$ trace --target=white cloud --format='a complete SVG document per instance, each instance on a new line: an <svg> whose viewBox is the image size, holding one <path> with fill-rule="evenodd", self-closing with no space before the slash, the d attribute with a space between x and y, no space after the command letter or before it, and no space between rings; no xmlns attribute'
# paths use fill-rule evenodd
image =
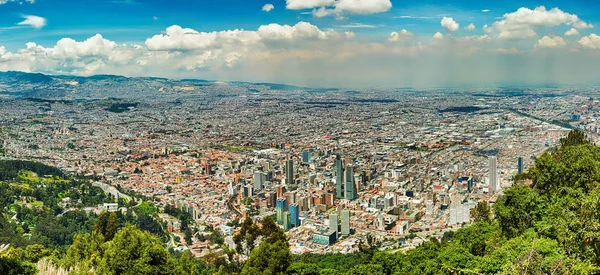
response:
<svg viewBox="0 0 600 275"><path fill-rule="evenodd" d="M266 4L262 7L262 11L269 12L274 9L274 5L272 4Z"/></svg>
<svg viewBox="0 0 600 275"><path fill-rule="evenodd" d="M336 1L334 0L286 0L286 9L296 10L309 9L315 8L317 7L332 6L334 5Z"/></svg>
<svg viewBox="0 0 600 275"><path fill-rule="evenodd" d="M315 40L340 39L349 37L348 33L342 33L331 30L321 30L318 27L306 22L300 22L293 26L274 24L260 26L257 31L234 30L211 32L199 32L193 29L185 28L175 25L168 28L164 34L155 35L147 39L145 43L149 50L156 51L183 51L196 50L217 49L227 47L243 47L251 45L261 45L267 42L278 41Z"/></svg>
<svg viewBox="0 0 600 275"><path fill-rule="evenodd" d="M392 8L392 4L390 0L367 0L369 1L361 0L338 0L335 5L336 11L343 12L347 12L353 14L371 14L385 12Z"/></svg>
<svg viewBox="0 0 600 275"><path fill-rule="evenodd" d="M473 23L470 24L464 28L467 29L469 31L474 31L476 27L475 26Z"/></svg>
<svg viewBox="0 0 600 275"><path fill-rule="evenodd" d="M391 0L367 0L369 1L361 0L286 0L286 9L296 10L313 9L312 15L319 18L331 15L335 15L339 19L344 19L343 14L347 13L352 14L371 14L385 12L390 10L392 6Z"/></svg>
<svg viewBox="0 0 600 275"><path fill-rule="evenodd" d="M20 4L24 3L19 0L0 0L0 5L1 5L11 2L18 2ZM32 4L33 4L37 1L35 0L25 0L25 2Z"/></svg>
<svg viewBox="0 0 600 275"><path fill-rule="evenodd" d="M158 17L157 16L153 16L153 20L157 21L158 19Z"/></svg>
<svg viewBox="0 0 600 275"><path fill-rule="evenodd" d="M401 41L406 40L409 38L413 37L414 34L412 32L405 30L407 29L402 29L401 31L397 32L392 32L389 37L388 40L390 42Z"/></svg>
<svg viewBox="0 0 600 275"><path fill-rule="evenodd" d="M36 29L40 29L47 25L47 21L45 18L37 16L31 15L24 15L23 17L25 20L17 24L20 25L24 25L32 27Z"/></svg>
<svg viewBox="0 0 600 275"><path fill-rule="evenodd" d="M449 17L443 17L440 23L441 23L441 26L445 28L448 32L453 32L459 29L459 24L456 22L455 22L453 18Z"/></svg>
<svg viewBox="0 0 600 275"><path fill-rule="evenodd" d="M317 18L322 18L331 15L335 14L335 10L324 7L319 7L321 8L316 9L318 8L313 9L312 14L313 16Z"/></svg>
<svg viewBox="0 0 600 275"><path fill-rule="evenodd" d="M486 13L490 11L489 9L485 9L480 12Z"/></svg>
<svg viewBox="0 0 600 275"><path fill-rule="evenodd" d="M592 49L600 49L600 36L599 36L595 34L590 34L590 35L582 37L578 42L579 44L585 48Z"/></svg>
<svg viewBox="0 0 600 275"><path fill-rule="evenodd" d="M339 28L350 28L348 29L357 28L376 28L376 26L374 25L359 23L350 23L348 24L336 26Z"/></svg>
<svg viewBox="0 0 600 275"><path fill-rule="evenodd" d="M577 29L573 28L571 28L571 29L566 32L565 31L565 36L575 36L579 35L579 31Z"/></svg>
<svg viewBox="0 0 600 275"><path fill-rule="evenodd" d="M62 74L88 75L106 73L133 76L152 76L251 81L267 81L307 85L352 87L357 88L375 85L391 87L481 83L488 84L511 82L544 83L550 79L559 83L575 83L597 79L596 73L600 68L600 54L582 49L587 48L600 50L600 37L594 34L581 38L576 44L579 51L560 50L542 52L541 47L567 47L563 37L550 36L540 39L536 46L540 50L524 51L521 46L494 43L491 35L460 36L437 33L431 39L419 37L406 29L391 33L386 41L352 39L355 33L321 29L309 23L301 22L294 25L269 24L253 30L230 30L203 32L172 25L165 31L147 39L145 45L124 45L108 40L99 34L79 42L69 38L60 39L54 46L46 47L32 42L12 53L0 45L0 71L15 70ZM520 54L517 59L506 54ZM545 62L550 54L553 62Z"/></svg>
<svg viewBox="0 0 600 275"><path fill-rule="evenodd" d="M563 47L567 44L566 43L562 37L558 36L554 36L552 37L548 36L544 36L544 37L537 41L536 48L556 48Z"/></svg>
<svg viewBox="0 0 600 275"><path fill-rule="evenodd" d="M521 39L535 37L537 34L534 28L541 27L552 27L562 25L566 25L571 26L577 29L590 28L594 26L579 19L577 15L564 12L556 7L548 11L543 5L532 10L527 8L519 8L516 12L504 14L503 19L494 23L492 26L493 30L497 33L499 38L506 39Z"/></svg>

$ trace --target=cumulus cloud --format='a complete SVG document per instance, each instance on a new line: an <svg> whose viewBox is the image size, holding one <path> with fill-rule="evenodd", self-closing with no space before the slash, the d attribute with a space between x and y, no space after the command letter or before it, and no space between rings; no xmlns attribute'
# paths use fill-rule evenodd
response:
<svg viewBox="0 0 600 275"><path fill-rule="evenodd" d="M268 24L253 30L230 30L203 32L172 25L163 32L148 38L143 45L124 45L109 40L98 34L85 40L61 39L54 45L46 47L32 42L17 50L12 52L0 46L0 71L14 70L62 74L86 75L107 73L131 76L156 76L251 81L259 80L307 85L349 87L356 88L375 85L397 87L479 83L490 84L512 81L530 83L547 83L552 80L558 83L576 83L580 81L595 80L600 65L600 56L593 49L600 50L600 37L595 34L583 37L574 45L577 50L541 51L545 47L571 47L559 36L542 37L535 46L540 50L532 50L534 42L525 47L523 43L513 45L496 43L491 34L466 36L435 34L432 39L419 37L407 30L394 31L380 41L369 39L353 39L354 33L322 29L305 21L292 25ZM546 62L550 53L553 62Z"/></svg>
<svg viewBox="0 0 600 275"><path fill-rule="evenodd" d="M262 7L262 11L269 12L274 9L274 5L272 4L266 4Z"/></svg>
<svg viewBox="0 0 600 275"><path fill-rule="evenodd" d="M575 36L579 35L579 31L577 29L573 28L571 28L571 29L566 32L565 31L565 36Z"/></svg>
<svg viewBox="0 0 600 275"><path fill-rule="evenodd" d="M467 29L469 31L474 31L476 27L475 26L473 23L470 24L464 28Z"/></svg>
<svg viewBox="0 0 600 275"><path fill-rule="evenodd" d="M336 1L334 0L286 0L286 9L296 10L309 9L315 8L317 7L332 6L334 5Z"/></svg>
<svg viewBox="0 0 600 275"><path fill-rule="evenodd" d="M437 32L433 35L433 39L443 39L444 37L444 36L442 33L438 32Z"/></svg>
<svg viewBox="0 0 600 275"><path fill-rule="evenodd" d="M23 25L32 27L36 29L40 29L47 25L47 21L45 18L37 16L31 15L25 15L22 17L26 20L18 23L18 25Z"/></svg>
<svg viewBox="0 0 600 275"><path fill-rule="evenodd" d="M538 27L552 27L562 25L567 25L577 29L590 28L594 26L581 20L577 15L564 12L556 7L548 11L544 6L539 6L533 10L526 8L519 8L516 12L504 14L503 19L494 23L491 28L497 33L499 38L506 39L521 39L535 37L537 34L535 30Z"/></svg>
<svg viewBox="0 0 600 275"><path fill-rule="evenodd" d="M456 22L455 22L453 18L449 17L443 17L440 23L441 23L441 26L445 28L448 32L453 32L459 29L459 24Z"/></svg>
<svg viewBox="0 0 600 275"><path fill-rule="evenodd" d="M554 37L547 36L545 36L539 40L538 41L536 45L537 48L556 48L563 47L567 44L566 43L562 37L558 36L552 36Z"/></svg>
<svg viewBox="0 0 600 275"><path fill-rule="evenodd" d="M407 29L402 29L401 31L397 32L392 32L389 37L388 40L389 42L402 41L406 40L414 35L412 32L405 30Z"/></svg>
<svg viewBox="0 0 600 275"><path fill-rule="evenodd" d="M156 51L183 51L196 50L215 49L227 47L245 47L253 45L260 45L274 41L295 41L302 40L306 41L317 40L340 39L354 37L352 32L341 33L333 30L321 30L316 26L306 22L300 22L293 26L288 25L272 24L260 26L256 31L235 30L208 32L199 32L195 30L187 28L183 28L177 25L167 28L165 34L159 34L147 39L145 44L149 50Z"/></svg>
<svg viewBox="0 0 600 275"><path fill-rule="evenodd" d="M361 0L286 0L286 9L296 10L313 9L312 13L314 17L318 17L319 18L334 15L339 19L343 19L343 14L372 14L385 12L390 10L392 6L391 0L367 0L369 1Z"/></svg>
<svg viewBox="0 0 600 275"><path fill-rule="evenodd" d="M590 34L590 35L582 37L578 42L582 47L590 49L600 49L600 36L599 36L595 34Z"/></svg>
<svg viewBox="0 0 600 275"><path fill-rule="evenodd" d="M484 13L486 13L491 11L489 9L485 9L481 11Z"/></svg>

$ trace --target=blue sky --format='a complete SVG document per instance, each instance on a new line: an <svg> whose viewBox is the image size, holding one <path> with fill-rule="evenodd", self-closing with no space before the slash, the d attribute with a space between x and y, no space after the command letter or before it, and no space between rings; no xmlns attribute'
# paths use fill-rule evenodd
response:
<svg viewBox="0 0 600 275"><path fill-rule="evenodd" d="M508 82L538 83L552 81L565 84L589 84L594 82L592 71L596 69L600 46L596 26L600 21L600 1L476 1L472 0L442 1L371 0L372 6L357 0L171 0L0 0L0 70L17 70L75 74L110 73L132 75L180 76L229 80L272 81L316 86L322 85L393 86L419 86L453 84L491 85ZM529 68L540 72L516 76L500 65L514 59L539 65ZM498 76L479 76L474 81L473 69L464 65L492 67L486 73ZM384 72L362 78L351 77L366 75L356 69L348 69L359 64L374 73L380 68L387 68ZM269 3L275 7L267 13L261 9ZM549 61L555 78L547 78ZM227 30L245 30L245 33L227 34ZM568 66L576 66L583 71L567 70ZM415 66L424 71L416 75ZM573 60L586 60L583 65ZM322 70L335 71L324 75ZM508 53L521 58L506 57ZM347 80L348 76L354 79L350 84ZM435 67L436 73L427 73ZM275 40L271 36L281 34Z"/></svg>

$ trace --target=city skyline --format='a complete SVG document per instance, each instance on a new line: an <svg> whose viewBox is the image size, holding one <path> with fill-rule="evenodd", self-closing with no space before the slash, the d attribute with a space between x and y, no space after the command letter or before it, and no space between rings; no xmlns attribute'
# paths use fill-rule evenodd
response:
<svg viewBox="0 0 600 275"><path fill-rule="evenodd" d="M524 85L556 84L561 85L598 85L594 72L598 68L600 41L596 27L599 18L593 11L597 3L556 1L542 3L530 1L511 1L503 3L480 3L473 1L450 4L437 1L405 2L383 0L364 2L347 0L329 1L221 1L214 3L203 1L176 1L167 5L160 1L139 0L82 2L42 0L16 1L0 1L0 13L5 15L0 20L0 69L72 75L114 74L119 75L206 79L228 81L264 81L314 87L414 87Z"/></svg>

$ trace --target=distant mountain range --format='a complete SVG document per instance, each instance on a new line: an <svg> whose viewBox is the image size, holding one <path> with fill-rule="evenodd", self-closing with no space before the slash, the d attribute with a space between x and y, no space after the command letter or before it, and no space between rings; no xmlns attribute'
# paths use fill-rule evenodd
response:
<svg viewBox="0 0 600 275"><path fill-rule="evenodd" d="M196 79L171 79L155 77L129 77L114 75L95 75L87 77L60 75L49 75L38 73L30 73L14 71L0 72L0 98L31 98L54 99L84 99L113 98L136 99L142 97L148 99L154 99L174 98L196 94L214 92L211 87L227 85L241 89L245 89L249 92L259 92L263 90L324 92L338 89L316 89L276 83L256 83L235 81L231 82L225 82ZM220 92L224 91L221 87Z"/></svg>

